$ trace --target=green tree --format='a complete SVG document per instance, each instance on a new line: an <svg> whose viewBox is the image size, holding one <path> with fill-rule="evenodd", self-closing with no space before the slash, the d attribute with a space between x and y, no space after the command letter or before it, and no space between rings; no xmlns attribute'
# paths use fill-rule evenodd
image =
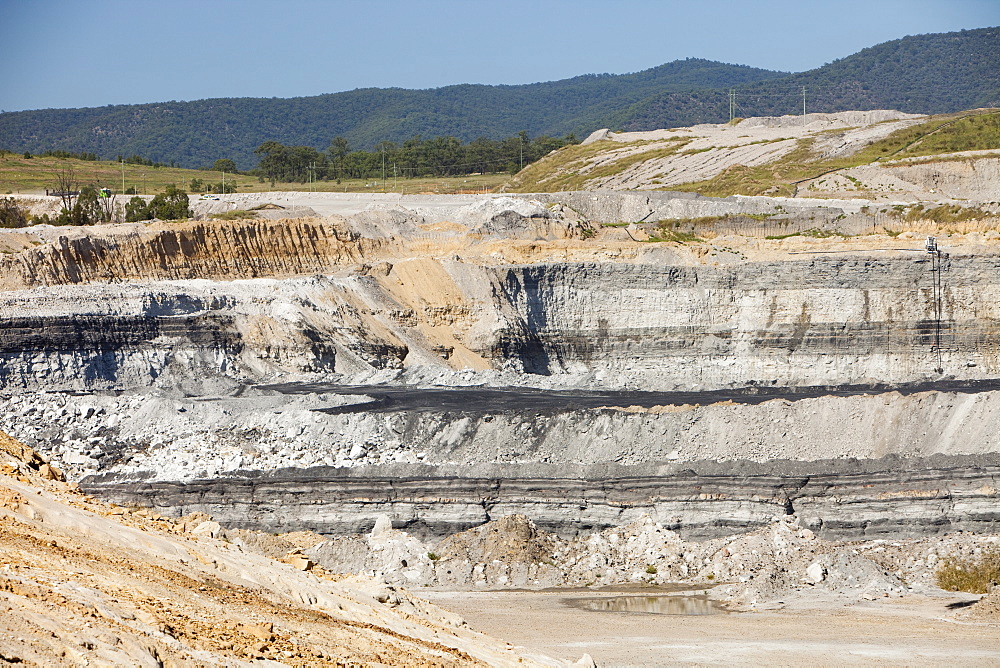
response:
<svg viewBox="0 0 1000 668"><path fill-rule="evenodd" d="M92 186L83 186L71 207L63 207L54 223L60 225L82 226L95 224L103 219L103 211L98 199L97 190Z"/></svg>
<svg viewBox="0 0 1000 668"><path fill-rule="evenodd" d="M341 136L336 136L331 142L328 151L332 159L335 161L343 159L347 154L351 152L350 145L347 139Z"/></svg>
<svg viewBox="0 0 1000 668"><path fill-rule="evenodd" d="M327 174L328 179L332 176L340 180L343 175L345 159L351 152L350 145L347 139L341 136L337 136L332 140L328 150L333 166L333 174Z"/></svg>
<svg viewBox="0 0 1000 668"><path fill-rule="evenodd" d="M149 203L147 210L148 219L156 218L163 220L174 220L191 217L191 212L189 208L189 199L187 193L177 188L173 185L169 185L164 192L156 195Z"/></svg>
<svg viewBox="0 0 1000 668"><path fill-rule="evenodd" d="M146 220L152 218L149 214L147 205L143 197L135 196L126 204L125 211L125 220L128 222L134 222Z"/></svg>
<svg viewBox="0 0 1000 668"><path fill-rule="evenodd" d="M27 226L28 222L27 218L23 211L13 198L0 198L0 227L7 228L18 228Z"/></svg>
<svg viewBox="0 0 1000 668"><path fill-rule="evenodd" d="M219 159L214 162L213 169L215 171L230 173L235 173L237 170L236 163L232 160L227 158L225 159Z"/></svg>
<svg viewBox="0 0 1000 668"><path fill-rule="evenodd" d="M255 154L262 156L259 163L258 170L272 180L288 182L297 181L305 184L315 164L315 174L325 174L327 165L326 156L310 146L285 146L277 142L270 141L264 143L255 150Z"/></svg>
<svg viewBox="0 0 1000 668"><path fill-rule="evenodd" d="M204 192L205 188L202 180L197 178L193 178L189 185L189 190L193 193L197 193Z"/></svg>
<svg viewBox="0 0 1000 668"><path fill-rule="evenodd" d="M103 220L103 211L99 201L98 193L95 187L91 186L84 186L81 190L74 209L76 221L74 224L83 225L91 225Z"/></svg>
<svg viewBox="0 0 1000 668"><path fill-rule="evenodd" d="M226 181L225 183L221 182L213 184L207 184L207 188L208 192L219 194L225 194L237 192L237 184L233 181Z"/></svg>

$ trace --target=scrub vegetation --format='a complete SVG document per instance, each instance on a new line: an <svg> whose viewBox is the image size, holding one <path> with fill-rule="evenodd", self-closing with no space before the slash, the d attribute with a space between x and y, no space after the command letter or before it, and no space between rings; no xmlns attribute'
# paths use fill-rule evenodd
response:
<svg viewBox="0 0 1000 668"><path fill-rule="evenodd" d="M978 594L988 594L992 588L1000 584L1000 547L984 551L978 558L954 558L945 560L936 575L938 585L943 589L950 591L961 591Z"/></svg>

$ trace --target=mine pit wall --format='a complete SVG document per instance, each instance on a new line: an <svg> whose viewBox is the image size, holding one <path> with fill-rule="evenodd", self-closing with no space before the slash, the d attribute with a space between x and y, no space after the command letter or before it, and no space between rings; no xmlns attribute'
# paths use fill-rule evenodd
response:
<svg viewBox="0 0 1000 668"><path fill-rule="evenodd" d="M67 234L48 244L0 258L0 289L11 290L42 286L109 282L113 281L203 279L230 280L260 277L284 277L328 272L333 268L362 263L368 257L377 257L399 247L397 243L384 239L362 238L339 219L300 220L173 223L164 227L142 227L132 232L103 235Z"/></svg>
<svg viewBox="0 0 1000 668"><path fill-rule="evenodd" d="M254 470L263 475L283 467L358 467L421 462L436 466L492 466L515 469L521 464L593 466L609 463L639 467L661 461L756 461L874 460L887 456L923 458L938 455L986 455L1000 451L1000 430L996 430L1000 391L969 394L940 392L898 393L769 401L757 405L724 403L701 406L673 406L646 413L615 409L512 411L481 413L422 411L383 413L368 410L332 415L319 410L332 404L317 397L256 396L184 400L142 395L23 393L0 399L0 428L43 453L76 478L92 473L112 473L119 480L173 481L228 476L235 470Z"/></svg>
<svg viewBox="0 0 1000 668"><path fill-rule="evenodd" d="M365 277L349 277L338 280L322 277L299 278L228 281L189 280L79 285L0 292L0 386L11 389L82 390L143 388L160 385L174 386L180 380L197 376L226 380L229 384L253 382L270 374L296 372L328 373L401 366L407 347L384 328L378 329L365 322L366 313L353 302Z"/></svg>
<svg viewBox="0 0 1000 668"><path fill-rule="evenodd" d="M429 537L446 535L510 513L523 513L550 531L571 534L618 525L645 513L689 537L712 537L751 529L791 512L821 535L845 538L877 537L898 538L959 530L1000 531L1000 436L994 425L1000 392L969 394L926 392L909 396L898 394L769 401L761 404L672 407L661 413L597 410L479 415L434 412L264 415L275 431L293 423L307 427L298 437L259 433L256 441L273 449L275 455L244 462L242 471L218 469L230 446L218 441L209 451L130 447L131 465L86 478L82 485L89 493L123 504L151 505L164 514L208 513L231 525L274 531L309 529L332 534L367 530L378 514L388 514L398 526ZM263 468L322 457L335 454L339 467ZM170 479L194 466L212 470L198 479ZM348 457L350 445L365 442L368 450L356 461ZM203 408L220 416L235 413L231 404ZM162 434L167 426L153 423L150 432ZM415 452L430 465L413 464ZM218 433L234 430L221 422Z"/></svg>
<svg viewBox="0 0 1000 668"><path fill-rule="evenodd" d="M542 529L569 537L629 523L644 513L686 539L707 539L749 531L794 513L802 524L828 540L893 539L941 534L958 530L991 533L1000 531L1000 455L980 457L948 457L812 463L773 461L764 466L742 462L740 475L715 462L692 462L636 467L596 467L589 470L539 465L507 467L479 474L468 467L381 467L349 470L321 468L176 483L150 483L89 479L82 484L83 491L123 505L141 505L174 517L196 511L208 513L226 526L275 532L306 530L335 535L370 531L378 514L388 515L395 526L423 539L438 539L512 513L526 514Z"/></svg>
<svg viewBox="0 0 1000 668"><path fill-rule="evenodd" d="M249 384L282 373L330 373L401 367L414 362L450 368L447 351L460 347L492 367L550 376L566 372L590 374L598 385L644 389L708 389L759 384L791 386L914 382L942 377L981 379L1000 375L1000 257L953 255L941 261L941 298L936 300L931 258L923 252L911 256L858 258L822 255L801 260L716 266L562 263L500 266L434 261L464 303L442 308L432 280L401 304L391 291L394 268L384 276L360 271L350 275L207 281L170 280L43 287L0 292L0 382L3 386L87 389L148 387L170 369L179 374L211 374Z"/></svg>
<svg viewBox="0 0 1000 668"><path fill-rule="evenodd" d="M0 385L11 388L48 384L53 388L93 388L112 382L121 386L142 386L154 381L178 358L185 359L185 366L200 366L225 372L229 362L241 353L242 343L232 330L232 318L225 315L201 315L166 318L102 314L30 317L6 321L0 332Z"/></svg>
<svg viewBox="0 0 1000 668"><path fill-rule="evenodd" d="M445 333L499 369L546 375L551 382L564 372L589 374L588 383L615 388L696 390L764 384L790 387L991 378L1000 375L1000 255L953 255L943 259L939 318L929 255L807 256L794 260L725 265L549 262L513 266L440 259L442 246L427 240L425 261L437 263L465 304L451 310L440 307L440 286L432 281L408 300L391 286L399 271L386 261L411 252L394 239L365 239L335 221L256 222L188 223L116 237L74 237L0 259L0 382L4 394L43 390L130 390L212 377L232 381L231 387L189 387L222 403L234 387L292 373L329 374L402 367L414 360L448 369L439 340L422 339L421 327ZM393 516L397 525L428 536L444 535L511 512L523 512L549 530L572 533L619 524L645 511L691 538L719 535L769 522L774 516L793 511L822 536L845 537L918 535L960 529L997 532L997 506L997 394L831 397L750 405L668 407L650 414L611 410L477 414L435 413L327 415L306 409L249 410L236 422L222 410L203 413L190 401L166 414L142 413L143 424L91 422L64 430L59 411L46 412L21 433L13 422L28 416L5 413L0 428L72 456L71 475L97 471L84 488L107 499L154 505L169 515L204 510L231 524L277 531L310 528L332 533L366 530L380 511ZM200 416L203 426L175 430L182 416ZM632 466L626 470L569 469L610 463ZM754 469L742 461L775 462L772 468ZM899 455L901 464L877 464L885 455ZM824 457L845 460L835 465L815 465ZM666 212L644 208L635 217ZM240 449L250 438L256 451Z"/></svg>
<svg viewBox="0 0 1000 668"><path fill-rule="evenodd" d="M729 267L626 265L537 265L507 269L501 281L505 296L525 326L519 331L500 333L497 347L503 356L521 360L527 371L544 374L571 371L592 371L636 376L639 387L712 388L763 382L785 386L875 382L905 382L937 376L938 364L954 377L990 377L1000 371L1000 294L1000 258L955 256L942 260L941 317L936 314L931 257L915 253L913 258L827 258L791 262L749 263Z"/></svg>

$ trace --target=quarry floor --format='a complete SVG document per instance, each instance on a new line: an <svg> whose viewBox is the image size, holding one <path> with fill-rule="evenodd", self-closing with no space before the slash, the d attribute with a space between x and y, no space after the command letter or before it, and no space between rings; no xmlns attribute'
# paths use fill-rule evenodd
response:
<svg viewBox="0 0 1000 668"><path fill-rule="evenodd" d="M707 615L677 615L583 610L573 604L576 600L596 596L592 591L498 592L455 592L423 590L419 595L463 617L472 628L538 653L572 662L586 652L603 668L622 666L702 665L763 665L996 666L1000 660L1000 629L995 625L960 621L949 618L971 595L914 596L847 606L833 599L802 599L781 610Z"/></svg>

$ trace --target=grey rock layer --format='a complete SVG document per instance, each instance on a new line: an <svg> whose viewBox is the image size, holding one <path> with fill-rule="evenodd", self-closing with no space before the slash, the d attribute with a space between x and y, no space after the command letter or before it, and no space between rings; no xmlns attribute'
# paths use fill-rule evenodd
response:
<svg viewBox="0 0 1000 668"><path fill-rule="evenodd" d="M1000 282L1000 256L955 256L942 262L940 299L936 300L931 260L918 254L903 258L830 258L720 266L556 263L508 267L476 266L454 261L441 263L443 275L464 293L464 304L425 308L422 314L399 304L378 281L367 275L225 282L177 281L36 289L0 293L0 385L10 388L121 389L168 384L174 376L212 376L240 382L257 382L291 373L353 373L421 364L447 369L453 349L463 346L491 367L538 375L587 374L592 385L649 389L706 389L766 382L783 386L916 381L942 377L938 369L956 378L990 378L1000 374L1000 301L992 298ZM449 347L424 337L428 326L451 327Z"/></svg>
<svg viewBox="0 0 1000 668"><path fill-rule="evenodd" d="M877 461L786 462L719 464L700 462L654 466L585 469L537 465L501 467L482 473L466 468L404 467L288 470L267 474L232 476L187 482L117 482L113 476L86 479L81 486L87 492L121 504L150 506L165 514L208 513L228 526L276 531L311 530L331 535L369 531L380 513L391 517L393 525L421 538L442 537L509 514L526 514L542 529L566 536L623 525L645 514L684 537L701 540L755 529L781 516L796 514L801 524L828 539L924 536L956 530L1000 532L1000 455L976 457L893 458Z"/></svg>

